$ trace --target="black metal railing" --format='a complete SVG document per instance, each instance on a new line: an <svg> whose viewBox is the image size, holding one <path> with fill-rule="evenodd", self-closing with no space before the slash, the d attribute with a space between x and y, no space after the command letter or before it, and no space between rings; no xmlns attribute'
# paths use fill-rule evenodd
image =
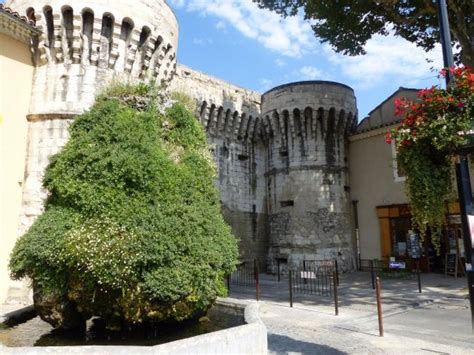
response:
<svg viewBox="0 0 474 355"><path fill-rule="evenodd" d="M416 268L412 269L404 268L405 269L395 268L391 267L389 260L383 260L375 259L371 260L367 259L361 259L362 271L370 271L371 278L372 288L375 289L376 279L378 276L381 279L399 279L412 280L416 279L418 284L418 290L420 294L422 292L421 283L421 271L419 266L419 262L416 262Z"/></svg>
<svg viewBox="0 0 474 355"><path fill-rule="evenodd" d="M334 298L335 312L337 316L338 314L337 276L334 268L327 265L323 265L311 267L306 264L305 267L299 267L288 270L290 307L293 307L293 302L295 295L299 294L306 295L312 295L332 297Z"/></svg>
<svg viewBox="0 0 474 355"><path fill-rule="evenodd" d="M238 265L236 270L231 274L227 276L227 283L228 291L231 292L231 285L244 286L249 286L255 288L256 299L258 302L260 293L259 276L259 272L258 263L256 259L252 261L254 262L245 261Z"/></svg>
<svg viewBox="0 0 474 355"><path fill-rule="evenodd" d="M339 275L338 264L337 259L330 259L326 260L303 260L301 264L302 264L303 270L308 270L310 269L315 270L318 272L328 273L332 275L333 273L334 275L335 272L337 285L339 286Z"/></svg>

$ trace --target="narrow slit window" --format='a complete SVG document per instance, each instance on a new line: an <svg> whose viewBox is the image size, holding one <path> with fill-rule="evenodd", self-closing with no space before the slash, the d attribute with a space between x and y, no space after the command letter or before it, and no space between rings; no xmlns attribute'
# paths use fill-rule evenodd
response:
<svg viewBox="0 0 474 355"><path fill-rule="evenodd" d="M294 206L294 201L292 200L283 200L285 201L280 201L280 206L283 207L290 207Z"/></svg>

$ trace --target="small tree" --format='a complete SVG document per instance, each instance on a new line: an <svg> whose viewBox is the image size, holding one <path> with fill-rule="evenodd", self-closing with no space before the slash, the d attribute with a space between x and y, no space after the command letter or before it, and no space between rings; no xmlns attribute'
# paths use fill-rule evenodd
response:
<svg viewBox="0 0 474 355"><path fill-rule="evenodd" d="M234 269L237 258L237 243L221 215L218 192L213 184L214 169L203 130L193 115L178 102L165 109L157 101L151 86L117 86L100 97L91 109L77 118L70 128L70 139L62 151L52 158L45 174L44 186L51 192L44 212L18 241L11 255L10 268L15 280L27 276L32 280L35 304L41 317L56 327L80 327L90 316L100 316L111 326L146 322L181 321L206 311L217 297L225 294L224 277Z"/></svg>
<svg viewBox="0 0 474 355"><path fill-rule="evenodd" d="M455 81L453 86L445 90L435 87L418 91L419 101L412 101L404 99L395 100L395 114L403 117L402 124L385 137L388 143L395 139L397 150L397 158L406 173L406 189L411 208L413 223L424 236L428 225L431 229L434 243L439 250L439 233L441 228L445 223L445 202L452 192L453 170L453 159L460 149L467 141L467 133L471 128L471 124L474 119L474 75L470 69L463 67L448 69L453 73ZM442 70L441 75L446 76L448 70Z"/></svg>

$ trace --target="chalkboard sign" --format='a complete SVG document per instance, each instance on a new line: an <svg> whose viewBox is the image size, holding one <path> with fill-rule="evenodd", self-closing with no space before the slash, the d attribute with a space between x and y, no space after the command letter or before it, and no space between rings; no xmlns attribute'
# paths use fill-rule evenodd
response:
<svg viewBox="0 0 474 355"><path fill-rule="evenodd" d="M416 259L422 258L421 257L421 251L420 238L418 234L414 233L409 233L407 239L407 248L408 254L411 258Z"/></svg>
<svg viewBox="0 0 474 355"><path fill-rule="evenodd" d="M457 277L458 271L458 266L459 262L458 258L458 254L446 254L445 261L445 275L452 275L456 277Z"/></svg>

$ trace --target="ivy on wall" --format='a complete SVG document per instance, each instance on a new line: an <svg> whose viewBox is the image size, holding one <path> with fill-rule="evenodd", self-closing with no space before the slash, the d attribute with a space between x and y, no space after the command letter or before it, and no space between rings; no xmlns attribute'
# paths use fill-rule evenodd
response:
<svg viewBox="0 0 474 355"><path fill-rule="evenodd" d="M435 87L418 91L419 100L415 101L400 99L395 100L395 114L403 117L401 125L385 136L388 144L395 138L397 153L397 158L406 174L406 188L411 210L413 223L424 236L429 226L434 243L439 252L439 240L441 229L445 223L445 202L452 192L453 170L453 161L457 153L467 142L468 133L474 119L474 73L467 67L443 69L440 73L443 77L451 73L454 78L454 84L445 90Z"/></svg>

